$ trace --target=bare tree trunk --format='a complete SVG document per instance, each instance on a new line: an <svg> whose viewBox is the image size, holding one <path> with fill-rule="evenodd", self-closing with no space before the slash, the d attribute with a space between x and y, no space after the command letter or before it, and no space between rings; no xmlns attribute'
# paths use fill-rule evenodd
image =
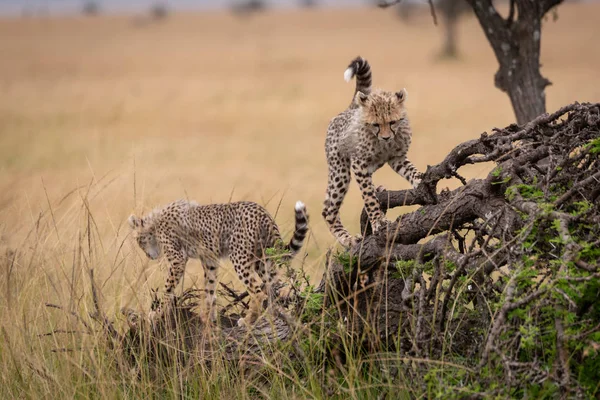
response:
<svg viewBox="0 0 600 400"><path fill-rule="evenodd" d="M545 89L551 82L540 74L541 18L553 7L559 4L564 0L511 0L508 19L502 19L490 0L466 0L472 7L488 40L492 47L499 63L499 69L495 76L495 86L508 94L519 124L524 124L546 111L545 96ZM515 21L515 12L518 16Z"/></svg>
<svg viewBox="0 0 600 400"><path fill-rule="evenodd" d="M464 0L441 0L438 6L441 12L445 32L443 49L440 55L444 58L455 58L458 54L456 40L457 24L461 14L465 11L465 6L466 4Z"/></svg>
<svg viewBox="0 0 600 400"><path fill-rule="evenodd" d="M445 30L445 34L444 43L441 55L442 57L453 58L457 57L456 34L456 30L457 18L455 17L451 18L449 17L444 19Z"/></svg>

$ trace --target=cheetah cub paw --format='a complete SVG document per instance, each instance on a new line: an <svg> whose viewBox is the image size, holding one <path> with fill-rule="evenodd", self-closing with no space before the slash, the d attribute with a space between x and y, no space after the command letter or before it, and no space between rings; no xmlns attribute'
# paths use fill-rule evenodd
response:
<svg viewBox="0 0 600 400"><path fill-rule="evenodd" d="M415 177L412 182L413 189L415 189L421 184L422 180L422 179L424 175L423 173L418 173Z"/></svg>
<svg viewBox="0 0 600 400"><path fill-rule="evenodd" d="M350 239L350 246L351 248L356 246L362 242L363 240L363 239L362 235L356 235Z"/></svg>
<svg viewBox="0 0 600 400"><path fill-rule="evenodd" d="M388 222L384 219L386 218L382 218L376 221L372 221L371 224L372 229L373 233L377 233L378 232L386 227Z"/></svg>

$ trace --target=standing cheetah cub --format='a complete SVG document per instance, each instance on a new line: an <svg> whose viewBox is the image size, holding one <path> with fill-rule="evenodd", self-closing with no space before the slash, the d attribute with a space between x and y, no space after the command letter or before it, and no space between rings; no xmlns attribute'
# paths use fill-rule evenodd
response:
<svg viewBox="0 0 600 400"><path fill-rule="evenodd" d="M264 299L277 279L276 264L267 258L264 250L275 246L282 240L278 227L273 219L263 207L253 202L237 202L225 204L199 205L197 203L179 200L154 211L142 218L131 215L128 222L140 247L150 259L156 260L163 253L169 263L168 274L165 286L167 306L172 299L174 290L184 273L185 267L189 258L199 259L204 267L207 314L212 321L216 318L215 307L217 271L219 267L219 259L229 257L239 278L245 285L252 298L247 317L238 321L239 325L253 322L260 313ZM283 250L288 252L283 261L290 261L301 248L308 231L308 218L305 205L298 200L295 207L295 231L290 242L283 246Z"/></svg>
<svg viewBox="0 0 600 400"><path fill-rule="evenodd" d="M411 129L404 104L407 94L406 89L396 92L379 90L371 91L371 69L369 63L361 57L356 57L350 64L343 75L347 82L356 76L356 87L353 100L347 109L331 120L328 129L325 146L329 170L327 190L322 214L331 232L343 246L348 247L356 242L342 225L339 214L339 209L348 190L352 171L360 188L362 197L374 232L381 228L385 218L378 201L372 179L372 174L387 162L395 171L409 181L413 187L419 186L421 174L407 158L407 154L411 141Z"/></svg>

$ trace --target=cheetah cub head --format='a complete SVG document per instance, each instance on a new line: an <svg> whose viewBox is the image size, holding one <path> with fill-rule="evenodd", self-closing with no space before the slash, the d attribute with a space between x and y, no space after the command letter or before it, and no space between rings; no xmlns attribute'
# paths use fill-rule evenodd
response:
<svg viewBox="0 0 600 400"><path fill-rule="evenodd" d="M407 114L404 103L408 93L403 89L397 92L379 91L375 91L368 95L359 91L356 94L355 101L361 110L361 122L369 132L376 136L383 141L387 141L394 138L396 135L401 133Z"/></svg>
<svg viewBox="0 0 600 400"><path fill-rule="evenodd" d="M134 233L134 237L140 247L150 259L155 260L160 256L161 250L155 235L155 230L153 226L151 226L145 218L140 218L134 215L131 215L128 220L129 225Z"/></svg>

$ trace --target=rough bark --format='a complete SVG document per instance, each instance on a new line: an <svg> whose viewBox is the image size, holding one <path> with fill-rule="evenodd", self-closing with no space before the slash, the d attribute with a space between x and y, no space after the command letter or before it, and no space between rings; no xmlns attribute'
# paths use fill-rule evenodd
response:
<svg viewBox="0 0 600 400"><path fill-rule="evenodd" d="M540 70L541 21L545 14L553 7L559 4L564 0L510 0L510 11L506 20L498 13L491 0L465 0L471 5L488 40L493 49L500 67L495 75L495 86L508 94L519 124L524 124L546 111L545 89L551 82L542 76Z"/></svg>

